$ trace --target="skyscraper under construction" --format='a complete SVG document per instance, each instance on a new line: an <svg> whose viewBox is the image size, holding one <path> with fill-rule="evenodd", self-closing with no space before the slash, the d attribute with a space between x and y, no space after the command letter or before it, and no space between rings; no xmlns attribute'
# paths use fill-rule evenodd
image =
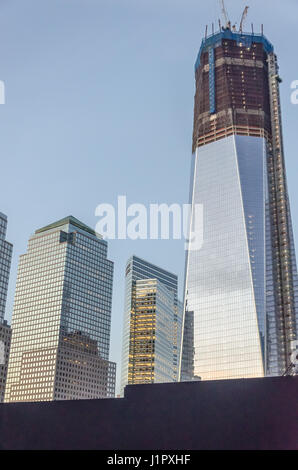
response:
<svg viewBox="0 0 298 470"><path fill-rule="evenodd" d="M203 39L195 67L196 86L194 116L191 196L193 207L192 211L191 230L195 227L195 204L203 204L204 222L204 241L201 250L193 249L190 241L186 263L185 304L184 324L192 324L192 344L186 346L193 356L182 362L181 378L200 377L204 380L257 377L268 375L281 375L290 367L291 355L296 346L298 319L298 281L284 158L279 87L280 81L277 59L273 46L263 34L238 32L228 24L217 32Z"/></svg>

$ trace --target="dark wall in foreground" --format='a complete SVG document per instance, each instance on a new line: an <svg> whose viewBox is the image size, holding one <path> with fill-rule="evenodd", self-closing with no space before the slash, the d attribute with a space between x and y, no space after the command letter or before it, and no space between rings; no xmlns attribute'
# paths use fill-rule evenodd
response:
<svg viewBox="0 0 298 470"><path fill-rule="evenodd" d="M151 385L127 386L125 398L116 399L54 402L46 403L0 404L0 449L98 449L115 450L162 449L166 450L217 449L298 449L298 377L275 378Z"/></svg>

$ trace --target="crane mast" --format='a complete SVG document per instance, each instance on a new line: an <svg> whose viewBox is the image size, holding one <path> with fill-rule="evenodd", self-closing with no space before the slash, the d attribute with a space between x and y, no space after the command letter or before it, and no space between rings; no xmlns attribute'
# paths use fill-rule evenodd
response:
<svg viewBox="0 0 298 470"><path fill-rule="evenodd" d="M231 25L231 23L229 19L228 13L225 5L224 0L221 0L222 11L225 21L225 28L226 28L230 29Z"/></svg>
<svg viewBox="0 0 298 470"><path fill-rule="evenodd" d="M226 7L225 4L224 0L221 0L221 9L223 17L225 22L225 27L224 25L223 29L231 29L231 22L229 18L228 12ZM242 14L239 30L241 34L243 31L244 23L248 14L249 6L246 6ZM236 24L232 26L233 31L236 31Z"/></svg>

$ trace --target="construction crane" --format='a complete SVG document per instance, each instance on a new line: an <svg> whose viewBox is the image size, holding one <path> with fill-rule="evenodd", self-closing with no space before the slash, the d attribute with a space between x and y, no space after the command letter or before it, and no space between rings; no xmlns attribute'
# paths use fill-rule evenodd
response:
<svg viewBox="0 0 298 470"><path fill-rule="evenodd" d="M243 27L245 20L247 16L249 7L247 6L246 6L243 12L240 23L240 31L242 34L243 30Z"/></svg>
<svg viewBox="0 0 298 470"><path fill-rule="evenodd" d="M283 376L294 376L298 375L297 365L296 367L295 364L291 363L288 367L283 374Z"/></svg>
<svg viewBox="0 0 298 470"><path fill-rule="evenodd" d="M225 5L224 0L221 0L222 11L225 21L225 29L230 29L231 27L231 23L229 19L228 13Z"/></svg>
<svg viewBox="0 0 298 470"><path fill-rule="evenodd" d="M290 360L290 364L286 370L285 371L283 375L284 376L298 375L298 341L294 341L294 346L295 348L291 355Z"/></svg>

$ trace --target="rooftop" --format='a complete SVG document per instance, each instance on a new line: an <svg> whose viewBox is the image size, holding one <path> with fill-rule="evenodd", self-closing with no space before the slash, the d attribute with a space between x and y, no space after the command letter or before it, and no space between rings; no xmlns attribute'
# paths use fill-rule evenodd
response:
<svg viewBox="0 0 298 470"><path fill-rule="evenodd" d="M84 231L89 233L97 237L102 238L102 236L86 225L74 217L70 215L70 216L64 218L58 221L48 225L35 231L35 234L37 234L65 225L70 224L79 228Z"/></svg>
<svg viewBox="0 0 298 470"><path fill-rule="evenodd" d="M223 39L233 40L237 42L237 44L243 43L246 47L250 47L254 43L263 44L265 50L268 54L274 52L274 47L267 39L263 34L253 33L235 32L227 28L205 37L202 42L197 59L195 66L195 71L199 66L202 53L216 47L220 44Z"/></svg>

